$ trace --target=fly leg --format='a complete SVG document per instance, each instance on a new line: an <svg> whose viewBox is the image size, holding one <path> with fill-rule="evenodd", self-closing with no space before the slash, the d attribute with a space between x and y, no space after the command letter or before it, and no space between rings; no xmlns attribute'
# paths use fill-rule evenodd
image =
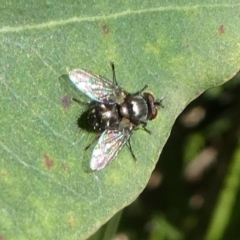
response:
<svg viewBox="0 0 240 240"><path fill-rule="evenodd" d="M73 98L71 99L81 105L90 105L90 103L86 102L84 102L75 98Z"/></svg>
<svg viewBox="0 0 240 240"><path fill-rule="evenodd" d="M99 134L90 144L85 147L85 151L88 149L100 138L101 134Z"/></svg>
<svg viewBox="0 0 240 240"><path fill-rule="evenodd" d="M147 124L148 123L143 121L138 124L142 124L142 127L144 131L146 131L150 136L152 133L152 132L146 128Z"/></svg>
<svg viewBox="0 0 240 240"><path fill-rule="evenodd" d="M141 90L136 92L131 95L134 95L135 96L140 94L141 93L146 89L148 88L148 84L144 86Z"/></svg>
<svg viewBox="0 0 240 240"><path fill-rule="evenodd" d="M135 154L133 152L130 140L130 137L127 143L127 146L132 156L134 161L136 162L137 160Z"/></svg>
<svg viewBox="0 0 240 240"><path fill-rule="evenodd" d="M118 86L118 84L116 78L115 66L113 62L110 62L112 70L113 76L113 83Z"/></svg>

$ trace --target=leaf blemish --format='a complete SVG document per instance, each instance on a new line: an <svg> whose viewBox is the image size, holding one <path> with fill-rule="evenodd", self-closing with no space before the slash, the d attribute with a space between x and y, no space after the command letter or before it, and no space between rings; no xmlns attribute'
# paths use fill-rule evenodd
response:
<svg viewBox="0 0 240 240"><path fill-rule="evenodd" d="M185 42L187 49L190 45L190 43L188 37L186 40L186 44Z"/></svg>
<svg viewBox="0 0 240 240"><path fill-rule="evenodd" d="M104 35L108 35L110 32L110 31L107 25L103 25L102 28L103 33Z"/></svg>
<svg viewBox="0 0 240 240"><path fill-rule="evenodd" d="M70 228L74 228L75 227L77 223L77 219L74 213L72 212L71 212L67 214L67 222Z"/></svg>
<svg viewBox="0 0 240 240"><path fill-rule="evenodd" d="M62 162L61 167L64 171L67 170L68 167L66 163L63 163Z"/></svg>
<svg viewBox="0 0 240 240"><path fill-rule="evenodd" d="M54 161L46 154L43 155L44 161L44 163L47 169L51 169L54 165Z"/></svg>
<svg viewBox="0 0 240 240"><path fill-rule="evenodd" d="M226 32L225 31L224 25L220 25L218 29L218 34L220 35Z"/></svg>
<svg viewBox="0 0 240 240"><path fill-rule="evenodd" d="M66 95L62 97L61 100L61 104L63 108L67 108L71 105L72 99L68 96Z"/></svg>

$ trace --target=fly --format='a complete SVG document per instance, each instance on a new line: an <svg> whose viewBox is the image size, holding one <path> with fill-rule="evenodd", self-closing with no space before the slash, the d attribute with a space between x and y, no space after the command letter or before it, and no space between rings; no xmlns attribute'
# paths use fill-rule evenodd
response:
<svg viewBox="0 0 240 240"><path fill-rule="evenodd" d="M143 89L132 94L126 91L119 86L116 80L115 68L113 62L111 64L113 75L113 80L112 82L100 76L85 70L79 69L72 70L69 74L69 78L77 88L91 99L92 99L91 107L87 117L89 122L93 127L93 129L100 131L101 135L96 145L93 150L90 162L90 168L93 170L98 170L102 169L114 159L125 144L128 143L129 148L133 157L135 158L130 145L130 138L134 130L136 130L140 125L149 133L151 132L146 129L147 121L156 118L158 111L158 106L162 107L162 100L155 100L152 94L147 92L142 92L149 86L145 85Z"/></svg>

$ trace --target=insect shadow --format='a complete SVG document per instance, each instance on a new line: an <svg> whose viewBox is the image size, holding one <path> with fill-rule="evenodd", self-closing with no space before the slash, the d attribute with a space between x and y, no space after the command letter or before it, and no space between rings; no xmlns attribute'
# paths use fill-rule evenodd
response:
<svg viewBox="0 0 240 240"><path fill-rule="evenodd" d="M70 105L71 104L75 102L79 104L82 107L86 107L86 110L84 110L81 113L80 117L78 117L76 121L77 125L79 128L88 132L100 133L98 132L100 131L96 131L89 122L88 117L89 113L94 107L94 103L92 102L85 102L71 96L76 92L75 89L74 85L68 83L70 82L69 74L62 74L58 79L60 84L64 90L64 93L61 98L60 102L61 102L62 107L66 108L66 106L69 107ZM69 89L70 87L70 91Z"/></svg>
<svg viewBox="0 0 240 240"><path fill-rule="evenodd" d="M75 98L72 98L73 101L79 103L81 105L89 106L88 107L88 109L81 113L80 117L78 117L77 122L77 124L79 128L88 132L100 133L102 132L98 131L92 127L92 125L89 121L88 119L89 113L92 109L93 106L92 103L88 103L82 102Z"/></svg>

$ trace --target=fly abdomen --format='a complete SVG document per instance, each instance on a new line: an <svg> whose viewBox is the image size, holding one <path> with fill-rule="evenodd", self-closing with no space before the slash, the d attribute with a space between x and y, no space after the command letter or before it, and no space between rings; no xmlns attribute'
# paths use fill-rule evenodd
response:
<svg viewBox="0 0 240 240"><path fill-rule="evenodd" d="M93 108L89 111L88 116L89 123L93 126L93 129L101 132L115 124L120 121L119 115L118 113L118 109L116 104L111 104L96 103Z"/></svg>

